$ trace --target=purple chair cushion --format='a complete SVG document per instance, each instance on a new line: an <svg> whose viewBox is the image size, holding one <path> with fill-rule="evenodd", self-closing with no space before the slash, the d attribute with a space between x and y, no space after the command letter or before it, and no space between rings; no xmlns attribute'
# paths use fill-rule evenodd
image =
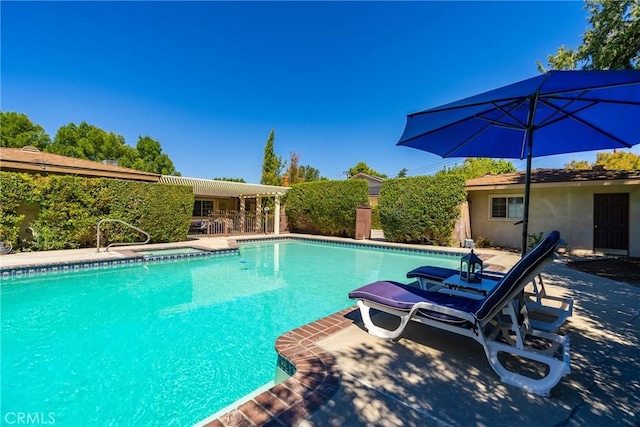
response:
<svg viewBox="0 0 640 427"><path fill-rule="evenodd" d="M441 267L431 266L421 266L407 273L406 276L408 278L412 278L423 277L430 280L437 281L442 281L453 275L454 275L460 272L454 269Z"/></svg>
<svg viewBox="0 0 640 427"><path fill-rule="evenodd" d="M448 268L425 265L409 271L406 275L407 278L418 278L422 277L435 282L440 282L454 275L459 274L459 270ZM497 271L484 270L482 276L490 279L499 280L503 277L504 273L496 272Z"/></svg>
<svg viewBox="0 0 640 427"><path fill-rule="evenodd" d="M349 293L349 298L367 300L401 310L409 311L417 302L429 302L438 305L466 312L473 313L477 310L482 301L430 291L424 290L411 286L391 281L378 281L359 288ZM465 320L449 315L424 309L418 310L423 316L453 324L462 324L469 323Z"/></svg>

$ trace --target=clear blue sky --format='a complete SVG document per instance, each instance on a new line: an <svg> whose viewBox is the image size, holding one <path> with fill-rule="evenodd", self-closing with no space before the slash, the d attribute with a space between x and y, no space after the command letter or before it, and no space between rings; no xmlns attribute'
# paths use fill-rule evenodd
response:
<svg viewBox="0 0 640 427"><path fill-rule="evenodd" d="M376 170L394 177L402 167L409 169L409 175L428 174L456 161L395 145L403 130L406 115L538 74L535 60L544 60L561 45L577 46L588 24L582 1L549 2L39 2L1 2L1 110L25 113L36 123L42 125L52 138L60 126L84 121L123 136L134 147L139 135L147 135L159 141L183 177L241 177L252 183L260 180L264 146L271 129L276 130L275 151L287 161L292 150L300 155L300 163L318 168L322 175L333 179L345 178L343 172L362 160ZM535 167L560 167L571 158L593 160L593 152L533 160ZM525 162L514 162L521 169Z"/></svg>

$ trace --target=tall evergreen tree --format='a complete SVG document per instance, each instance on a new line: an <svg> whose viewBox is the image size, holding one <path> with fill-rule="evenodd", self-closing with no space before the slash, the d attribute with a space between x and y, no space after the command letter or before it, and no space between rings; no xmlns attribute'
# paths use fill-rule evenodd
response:
<svg viewBox="0 0 640 427"><path fill-rule="evenodd" d="M268 185L281 185L282 179L280 175L284 166L281 157L277 156L274 151L275 131L276 130L272 129L265 146L262 169L261 184Z"/></svg>

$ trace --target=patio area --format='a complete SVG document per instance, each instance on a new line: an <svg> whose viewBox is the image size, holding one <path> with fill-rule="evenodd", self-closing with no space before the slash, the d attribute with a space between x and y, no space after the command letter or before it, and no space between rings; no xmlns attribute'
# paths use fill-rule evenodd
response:
<svg viewBox="0 0 640 427"><path fill-rule="evenodd" d="M548 398L540 397L503 384L489 366L481 346L468 339L413 323L397 343L370 336L363 330L358 310L346 315L353 319L352 325L318 342L319 346L334 355L342 375L340 388L327 404L301 422L302 426L350 425L413 426L436 425L450 426L469 425L481 426L498 425L586 426L604 425L637 426L640 421L640 349L640 288L569 269L561 262L557 262L544 274L549 294L574 297L574 316L558 331L571 337L571 374L564 377Z"/></svg>
<svg viewBox="0 0 640 427"><path fill-rule="evenodd" d="M544 274L548 292L553 295L569 296L575 299L574 314L558 333L571 337L571 372L553 389L550 397L539 397L502 383L489 366L481 346L469 339L412 323L398 342L388 341L368 335L363 328L358 309L347 309L281 336L275 344L277 349L299 365L297 373L287 381L243 403L236 409L218 418L205 421L210 425L242 426L263 425L337 426L512 425L576 426L609 425L636 426L640 424L640 331L640 288L570 269L561 261L556 261ZM15 254L0 258L2 268L40 263L45 257L50 263L123 257L121 251L97 252L93 249ZM187 246L222 249L234 246L235 241L222 237L203 237L193 240L167 245L146 245L145 248ZM507 269L519 258L515 254L486 251L487 263Z"/></svg>

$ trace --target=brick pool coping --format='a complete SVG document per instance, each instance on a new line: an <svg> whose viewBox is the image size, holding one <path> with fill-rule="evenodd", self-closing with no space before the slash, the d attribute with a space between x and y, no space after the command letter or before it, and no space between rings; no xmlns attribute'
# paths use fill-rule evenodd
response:
<svg viewBox="0 0 640 427"><path fill-rule="evenodd" d="M275 345L278 356L295 367L295 373L285 381L254 397L238 407L207 423L207 427L276 426L290 426L306 417L329 401L339 388L341 380L341 372L333 355L316 345L317 342L353 324L353 320L346 316L356 309L352 306L281 335L276 341Z"/></svg>

